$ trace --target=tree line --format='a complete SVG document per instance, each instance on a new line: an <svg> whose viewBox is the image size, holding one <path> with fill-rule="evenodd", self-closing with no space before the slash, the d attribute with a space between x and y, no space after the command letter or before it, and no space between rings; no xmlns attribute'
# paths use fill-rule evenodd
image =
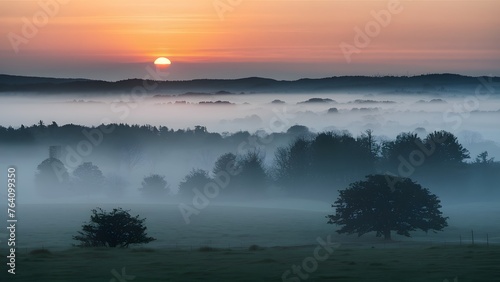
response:
<svg viewBox="0 0 500 282"><path fill-rule="evenodd" d="M276 150L272 164L266 166L259 151L254 151L242 156L238 156L231 153L221 156L216 162L211 175L215 177L228 162L234 162L242 172L234 177L226 194L238 193L264 196L266 191L280 191L286 195L291 196L322 199L326 196L332 195L331 191L338 191L370 174L383 174L390 185L403 178L411 178L430 188L435 192L456 194L500 192L497 187L500 180L500 163L489 157L486 151L471 159L469 152L458 141L456 136L446 131L435 131L422 138L412 132L401 133L393 140L377 141L370 129L355 138L348 132L325 132L298 137L287 146L280 147ZM203 183L210 181L209 171L193 170L185 178L179 187L181 193L192 196L191 189L201 188Z"/></svg>
<svg viewBox="0 0 500 282"><path fill-rule="evenodd" d="M455 194L460 193L467 195L472 194L498 192L497 185L500 179L500 163L489 157L486 151L473 158L452 133L445 131L435 131L422 138L413 132L400 133L395 139L381 141L369 130L356 137L346 131L312 133L304 126L294 126L282 135L291 140L287 145L279 146L274 152L272 162L264 163L265 152L257 146L242 153L235 150L221 154L214 163L211 171L205 170L195 167L186 175L176 188L171 185L168 173L145 175L139 189L144 196L157 199L170 196L188 199L194 197L196 189L202 189L208 183L213 182L230 167L238 172L229 176L225 189L218 199L235 196L244 199L253 199L279 195L322 199L326 196L331 196L333 191L338 191L370 174L384 174L389 184L397 178L411 178L428 187L434 192ZM87 195L106 192L112 195L119 193L127 181L118 177L104 177L102 172L96 164L89 162L83 162L70 174L62 161L50 158L43 161L37 168L36 179L37 186L46 193L69 190L63 187L71 187L71 193ZM251 135L243 132L224 136L217 133L208 133L204 127L198 127L193 130L184 130L182 134L191 134L191 138L200 138L196 135L215 134L221 142L234 142L240 138L233 135ZM122 126L123 134L144 130L158 136L162 136L161 130L155 132L154 127ZM254 135L258 138L265 138L261 135ZM170 134L180 134L169 130Z"/></svg>

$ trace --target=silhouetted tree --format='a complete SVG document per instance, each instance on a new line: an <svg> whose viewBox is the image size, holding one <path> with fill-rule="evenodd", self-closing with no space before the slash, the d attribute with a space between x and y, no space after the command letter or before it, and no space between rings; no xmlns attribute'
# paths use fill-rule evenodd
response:
<svg viewBox="0 0 500 282"><path fill-rule="evenodd" d="M197 134L206 134L207 132L207 130L205 126L203 126L197 125L196 127L195 125L194 133Z"/></svg>
<svg viewBox="0 0 500 282"><path fill-rule="evenodd" d="M41 128L45 128L45 125L43 121L41 119L38 124L38 127Z"/></svg>
<svg viewBox="0 0 500 282"><path fill-rule="evenodd" d="M396 171L398 170L398 166L403 162L408 159L412 152L420 152L422 151L421 147L423 143L422 139L415 133L408 132L398 134L395 140L383 142L381 150L382 155L382 159L385 170Z"/></svg>
<svg viewBox="0 0 500 282"><path fill-rule="evenodd" d="M310 137L308 136L312 135L312 134L307 126L299 125L293 125L295 126L291 126L287 131L287 134L297 137L304 138Z"/></svg>
<svg viewBox="0 0 500 282"><path fill-rule="evenodd" d="M249 196L253 196L258 197L262 196L267 187L268 181L268 177L263 164L263 159L258 152L249 152L240 160L239 165L241 168L241 173L234 177L238 186L237 188L241 194Z"/></svg>
<svg viewBox="0 0 500 282"><path fill-rule="evenodd" d="M487 197L491 197L492 196L491 192L495 193L495 195L500 195L500 189L498 189L500 181L500 162L495 162L493 158L488 158L489 155L487 151L484 151L477 156L474 161L468 165L467 173L467 181L469 182L469 186L473 187L473 192L474 196L483 195Z"/></svg>
<svg viewBox="0 0 500 282"><path fill-rule="evenodd" d="M151 197L155 197L162 196L166 195L169 191L167 184L167 181L163 178L165 177L157 174L153 174L149 176L148 176L143 179L142 186L142 187L138 189L141 191L144 196Z"/></svg>
<svg viewBox="0 0 500 282"><path fill-rule="evenodd" d="M48 129L53 130L58 128L59 127L57 123L55 121L51 121L53 122L48 126L47 127Z"/></svg>
<svg viewBox="0 0 500 282"><path fill-rule="evenodd" d="M105 183L105 179L101 170L95 165L91 162L85 162L80 165L73 171L74 183L77 189L85 194L89 194L98 191L102 191L104 187Z"/></svg>
<svg viewBox="0 0 500 282"><path fill-rule="evenodd" d="M340 195L333 206L336 210L336 214L327 216L329 224L337 224L342 227L336 232L349 234L356 233L360 236L369 232L376 232L377 237L384 235L386 240L391 240L391 231L395 231L400 235L411 237L409 232L420 229L426 232L430 231L440 231L447 226L447 218L442 216L440 201L436 195L432 194L425 188L408 178L392 179L394 186L390 185L386 175L368 175L366 180L352 183L347 189L340 191Z"/></svg>
<svg viewBox="0 0 500 282"><path fill-rule="evenodd" d="M381 145L376 142L372 130L366 130L365 132L361 134L362 135L357 138L357 142L360 143L361 148L363 148L369 152L370 153L366 155L371 158L372 165L374 165L377 157L380 154L381 150Z"/></svg>
<svg viewBox="0 0 500 282"><path fill-rule="evenodd" d="M237 158L235 154L231 153L227 153L222 155L215 161L214 167L212 171L213 174L216 175L220 172L227 172L231 170L237 169Z"/></svg>
<svg viewBox="0 0 500 282"><path fill-rule="evenodd" d="M40 163L37 167L37 172L35 175L35 185L39 190L43 194L49 196L59 195L67 193L69 182L69 175L67 170L63 163L59 159L53 158L49 158Z"/></svg>
<svg viewBox="0 0 500 282"><path fill-rule="evenodd" d="M186 175L184 179L180 182L178 194L182 197L191 198L194 196L193 189L198 188L201 192L203 188L207 184L212 181L208 174L208 172L200 169L194 169L187 175Z"/></svg>
<svg viewBox="0 0 500 282"><path fill-rule="evenodd" d="M139 215L135 216L136 217L130 215L128 210L124 210L120 208L114 209L108 213L100 208L92 210L90 222L82 225L82 231L77 231L78 234L72 238L80 242L77 246L82 247L119 247L126 248L130 245L137 244L145 244L156 240L155 238L147 236L146 229L147 229L144 225L145 219L139 219Z"/></svg>
<svg viewBox="0 0 500 282"><path fill-rule="evenodd" d="M434 131L427 136L424 140L424 143L429 153L428 152L429 163L436 165L462 165L464 160L470 157L468 150L464 148L458 141L457 137L455 137L452 133L444 131Z"/></svg>
<svg viewBox="0 0 500 282"><path fill-rule="evenodd" d="M367 142L359 142L347 132L326 132L318 134L311 144L311 158L312 172L316 181L315 185L324 189L333 186L342 186L346 185L352 181L372 172L374 155L373 157L370 147L365 144Z"/></svg>
<svg viewBox="0 0 500 282"><path fill-rule="evenodd" d="M311 180L310 176L311 170L310 146L311 142L304 139L300 138L287 147L278 148L275 154L274 175L276 181L278 185L284 187L292 194L300 194L300 192L306 192L307 185Z"/></svg>
<svg viewBox="0 0 500 282"><path fill-rule="evenodd" d="M488 153L489 152L485 151L481 153L475 158L475 159L474 163L477 164L485 164L483 165L494 163L494 158L488 158Z"/></svg>

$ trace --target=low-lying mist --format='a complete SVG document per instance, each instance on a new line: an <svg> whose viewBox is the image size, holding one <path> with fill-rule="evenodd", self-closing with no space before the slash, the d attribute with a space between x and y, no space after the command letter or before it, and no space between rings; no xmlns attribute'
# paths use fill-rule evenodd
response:
<svg viewBox="0 0 500 282"><path fill-rule="evenodd" d="M347 130L355 134L371 128L379 136L395 137L398 133L417 129L429 132L440 129L450 131L457 135L475 133L474 137L499 142L500 136L495 123L500 113L500 99L492 94L487 97L478 97L474 94L441 92L432 95L428 94L394 93L387 94L375 92L298 94L230 94L188 93L177 95L158 95L138 98L134 98L129 95L113 96L82 95L76 96L63 94L37 97L37 95L8 97L4 96L0 98L1 125L8 126L32 125L41 120L48 124L54 121L60 124L77 124L90 126L106 123L149 124L155 126L165 126L176 129L192 128L197 125L205 126L210 132L234 132L242 130L253 132L260 130L270 133L283 131L295 124L305 125L315 132L330 130Z"/></svg>

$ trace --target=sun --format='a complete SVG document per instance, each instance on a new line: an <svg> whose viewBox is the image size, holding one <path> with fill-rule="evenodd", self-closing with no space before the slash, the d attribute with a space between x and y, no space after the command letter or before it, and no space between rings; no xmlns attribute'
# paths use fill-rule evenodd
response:
<svg viewBox="0 0 500 282"><path fill-rule="evenodd" d="M166 66L171 65L171 61L167 58L163 57L158 57L160 58L157 58L154 62L155 65L160 66Z"/></svg>

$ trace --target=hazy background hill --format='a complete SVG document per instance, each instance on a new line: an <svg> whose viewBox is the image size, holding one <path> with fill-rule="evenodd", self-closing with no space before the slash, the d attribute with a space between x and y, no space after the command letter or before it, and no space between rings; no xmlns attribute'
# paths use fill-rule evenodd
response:
<svg viewBox="0 0 500 282"><path fill-rule="evenodd" d="M96 80L31 77L8 75L0 75L0 93L13 92L64 93L82 93L97 92L110 94L115 93L130 92L135 86L150 85L154 85L148 93L158 93L177 94L189 91L215 92L220 91L230 91L236 94L253 93L290 93L375 90L379 91L405 93L403 92L420 93L428 93L434 91L441 91L467 92L472 91L481 83L478 77L474 77L451 74L429 74L425 75L407 77L385 76L380 77L358 76L346 76L315 79L302 79L291 81L254 77L235 79L201 79L181 81L159 81L155 82L138 79L130 79L113 82ZM492 81L498 81L498 77L493 77Z"/></svg>
<svg viewBox="0 0 500 282"><path fill-rule="evenodd" d="M83 79L61 78L39 77L24 76L12 75L0 74L0 84L5 86L22 85L37 85L41 84L44 85L49 85L60 84L78 81L90 81L87 79Z"/></svg>

